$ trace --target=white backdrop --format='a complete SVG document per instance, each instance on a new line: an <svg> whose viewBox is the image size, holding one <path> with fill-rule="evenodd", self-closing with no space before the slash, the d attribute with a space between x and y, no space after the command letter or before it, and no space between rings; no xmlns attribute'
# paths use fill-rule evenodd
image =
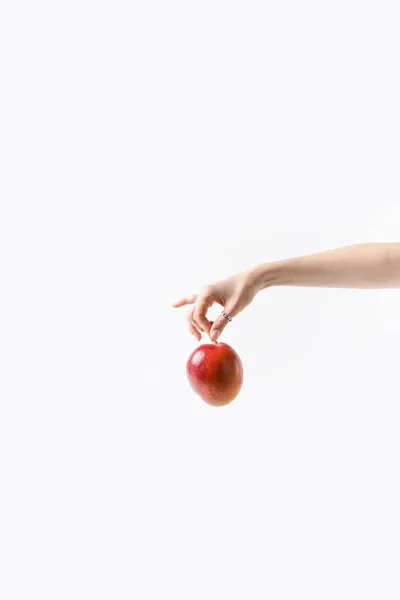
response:
<svg viewBox="0 0 400 600"><path fill-rule="evenodd" d="M242 393L229 407L209 408L191 390L185 376L185 360L196 344L186 330L184 313L171 309L171 302L205 284L258 263L360 242L400 241L400 153L399 18L397 2L200 2L110 1L28 2L3 0L0 4L0 590L1 599L254 599L399 599L399 537L400 387L399 376L400 292L305 289L266 289L222 335L242 357L245 379Z"/></svg>

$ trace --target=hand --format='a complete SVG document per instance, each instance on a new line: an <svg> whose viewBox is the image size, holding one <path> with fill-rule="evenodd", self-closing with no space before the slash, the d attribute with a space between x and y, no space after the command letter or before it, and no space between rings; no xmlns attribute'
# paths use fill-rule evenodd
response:
<svg viewBox="0 0 400 600"><path fill-rule="evenodd" d="M187 312L187 318L190 332L200 342L202 333L207 333L213 341L216 341L226 326L228 322L221 314L214 322L210 322L207 316L207 312L214 303L217 303L224 307L224 312L232 317L236 316L246 307L251 303L259 289L256 284L252 269L223 280L205 286L196 294L189 297L185 297L172 304L176 308L191 305Z"/></svg>

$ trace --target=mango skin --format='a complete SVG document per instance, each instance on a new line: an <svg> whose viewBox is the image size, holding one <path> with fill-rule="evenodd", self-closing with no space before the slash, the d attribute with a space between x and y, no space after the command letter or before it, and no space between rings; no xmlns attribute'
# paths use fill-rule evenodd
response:
<svg viewBox="0 0 400 600"><path fill-rule="evenodd" d="M203 344L197 347L188 358L186 368L187 376L190 384L195 393L201 397L207 404L217 407L226 405L236 398L243 384L243 368L241 360L237 353L232 347L225 343L220 343L213 344Z"/></svg>

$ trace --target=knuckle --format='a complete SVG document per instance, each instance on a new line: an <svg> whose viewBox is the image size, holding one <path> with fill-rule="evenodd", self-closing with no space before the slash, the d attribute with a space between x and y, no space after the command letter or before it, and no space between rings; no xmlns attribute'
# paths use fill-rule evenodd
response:
<svg viewBox="0 0 400 600"><path fill-rule="evenodd" d="M195 310L193 315L195 320L199 322L204 322L205 318L203 314L198 310Z"/></svg>

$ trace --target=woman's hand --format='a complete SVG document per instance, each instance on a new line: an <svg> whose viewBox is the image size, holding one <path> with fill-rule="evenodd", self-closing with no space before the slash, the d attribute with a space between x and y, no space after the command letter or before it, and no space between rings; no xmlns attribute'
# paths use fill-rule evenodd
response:
<svg viewBox="0 0 400 600"><path fill-rule="evenodd" d="M190 332L200 341L202 332L207 333L212 340L217 340L229 321L221 314L213 324L207 319L207 311L215 303L222 305L226 314L234 317L250 304L258 291L273 286L328 287L362 289L400 289L400 243L371 243L350 246L276 262L265 263L231 277L203 287L198 294L174 302L173 307L191 305L187 314Z"/></svg>
<svg viewBox="0 0 400 600"><path fill-rule="evenodd" d="M199 341L203 332L208 334L213 341L217 340L229 321L221 314L214 322L210 322L207 316L207 312L214 303L218 303L224 308L224 312L231 317L235 317L246 307L250 304L259 290L252 269L223 280L205 286L200 290L198 294L183 298L173 304L174 308L191 305L187 312L187 318L190 333Z"/></svg>

